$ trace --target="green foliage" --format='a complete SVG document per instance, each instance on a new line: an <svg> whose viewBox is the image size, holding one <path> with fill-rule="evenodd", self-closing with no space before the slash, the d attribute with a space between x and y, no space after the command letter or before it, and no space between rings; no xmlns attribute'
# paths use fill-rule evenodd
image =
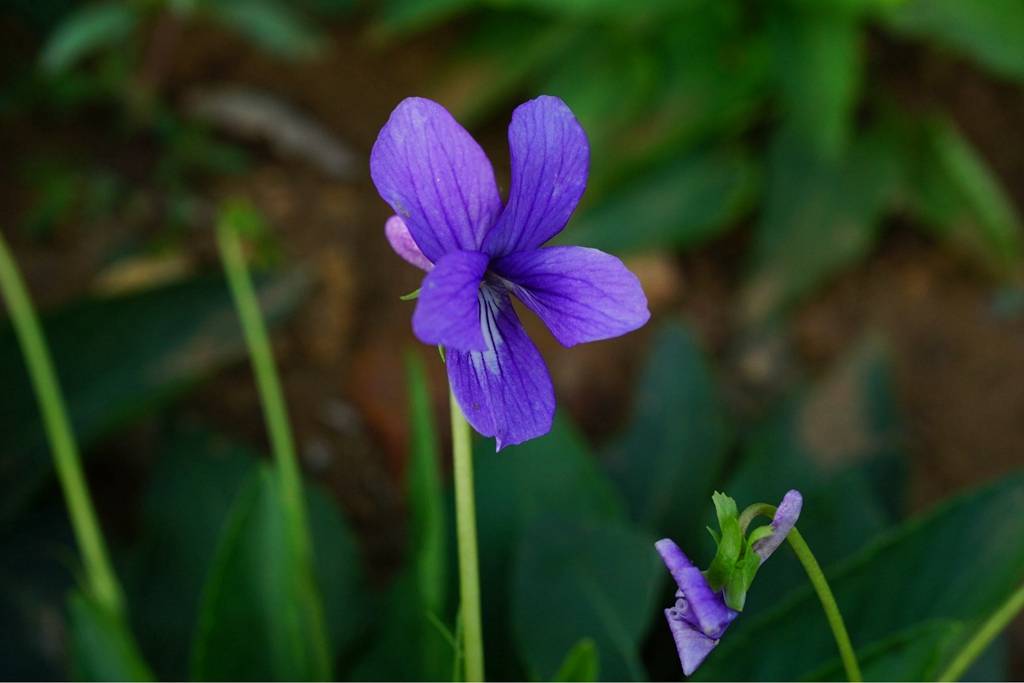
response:
<svg viewBox="0 0 1024 683"><path fill-rule="evenodd" d="M1024 475L1018 474L949 503L880 537L860 554L829 573L829 581L848 626L853 643L862 652L875 647L868 671L884 677L931 680L979 623L1017 588L1024 573L1024 517L1018 514L1024 491ZM798 679L828 675L836 659L835 647L811 590L803 588L772 611L758 618L738 620L696 677L702 680L739 680ZM915 640L906 639L910 630L916 631ZM753 648L757 657L742 656ZM929 638L919 638L925 628ZM815 509L806 505L805 514Z"/></svg>
<svg viewBox="0 0 1024 683"><path fill-rule="evenodd" d="M125 2L111 1L83 5L64 19L49 38L40 57L40 64L47 71L54 74L65 71L101 50L121 45L132 36L139 22L139 16L132 6Z"/></svg>
<svg viewBox="0 0 1024 683"><path fill-rule="evenodd" d="M778 314L836 274L853 265L870 252L877 238L884 211L896 195L901 178L901 167L885 131L873 131L859 138L842 160L834 163L800 142L794 133L787 131L777 136L771 150L763 211L756 229L752 268L743 303L744 318L751 322L762 322Z"/></svg>
<svg viewBox="0 0 1024 683"><path fill-rule="evenodd" d="M564 653L582 637L593 638L599 654L599 670L604 680L645 680L646 674L637 650L655 612L655 599L662 580L663 569L653 550L654 539L646 534L617 525L595 521L573 522L554 515L543 515L529 528L523 538L515 565L512 612L515 636L527 669L538 680L548 680L560 670Z"/></svg>
<svg viewBox="0 0 1024 683"><path fill-rule="evenodd" d="M714 375L691 332L680 324L670 323L658 330L643 374L635 391L635 407L625 432L609 444L604 453L604 460L613 479L622 492L633 520L661 537L669 536L682 542L693 540L701 528L710 494L722 475L732 439L732 428Z"/></svg>
<svg viewBox="0 0 1024 683"><path fill-rule="evenodd" d="M331 663L327 635L323 630L323 607L312 570L290 530L290 519L284 507L279 476L265 466L260 466L237 496L204 588L191 660L191 677L201 680L253 679L267 677L278 679L309 680L330 678Z"/></svg>
<svg viewBox="0 0 1024 683"><path fill-rule="evenodd" d="M606 461L613 476L624 493L634 520L662 535L681 536L691 532L703 515L704 505L699 499L713 487L722 470L731 440L729 420L718 392L713 374L690 332L680 324L668 324L659 331L646 370L637 389L637 404L628 430L607 448Z"/></svg>
<svg viewBox="0 0 1024 683"><path fill-rule="evenodd" d="M94 298L76 303L44 319L43 323L74 430L83 452L105 434L152 411L222 366L245 355L229 294L221 280L205 278L110 298ZM0 463L5 473L0 500L0 519L10 517L49 475L53 468L35 405L23 399L32 392L10 327L0 332L0 372L8 389L0 394ZM305 287L305 279L292 277L265 282L259 290L270 321L280 321L297 303Z"/></svg>
<svg viewBox="0 0 1024 683"><path fill-rule="evenodd" d="M612 190L604 200L583 213L558 241L569 243L580 243L597 248L619 252L654 248L689 247L701 244L720 234L750 209L757 187L758 176L756 166L741 150L698 151L639 173L627 183Z"/></svg>
<svg viewBox="0 0 1024 683"><path fill-rule="evenodd" d="M906 132L907 141L905 194L909 209L925 228L963 248L996 274L1008 274L1018 265L1024 251L1021 220L1012 202L994 175L970 144L950 121L942 119L926 121Z"/></svg>
<svg viewBox="0 0 1024 683"><path fill-rule="evenodd" d="M1024 78L1024 6L1015 0L978 0L970 3L957 0L908 0L904 2L895 2L882 14L886 25L898 33L933 41L963 53L983 66L1007 77Z"/></svg>
<svg viewBox="0 0 1024 683"><path fill-rule="evenodd" d="M296 60L307 59L316 55L324 48L324 39L289 3L272 0L215 0L206 7L213 19L238 33L266 52L283 58Z"/></svg>
<svg viewBox="0 0 1024 683"><path fill-rule="evenodd" d="M144 681L153 680L153 675L139 653L132 637L120 615L110 614L98 602L79 592L74 592L69 599L69 625L71 644L71 669L77 681Z"/></svg>
<svg viewBox="0 0 1024 683"><path fill-rule="evenodd" d="M574 681L591 683L598 680L600 665L596 644L591 638L582 638L570 649L557 672L552 680L559 682L570 682Z"/></svg>
<svg viewBox="0 0 1024 683"><path fill-rule="evenodd" d="M411 446L406 485L410 511L408 561L384 598L384 611L375 645L357 665L353 676L360 680L387 680L416 679L443 680L451 673L453 646L446 638L449 634L440 617L446 613L449 578L448 561L448 534L444 494L438 470L438 447L423 363L411 352L406 352L406 364L411 432ZM405 656L395 658L395 652L401 648Z"/></svg>

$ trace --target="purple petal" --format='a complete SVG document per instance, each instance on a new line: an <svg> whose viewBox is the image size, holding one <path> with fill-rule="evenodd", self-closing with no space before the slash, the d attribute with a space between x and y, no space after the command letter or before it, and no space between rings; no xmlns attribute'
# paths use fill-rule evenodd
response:
<svg viewBox="0 0 1024 683"><path fill-rule="evenodd" d="M389 217L385 225L385 234L390 244L396 253L407 262L423 270L430 271L433 267L433 263L423 255L404 222L398 215Z"/></svg>
<svg viewBox="0 0 1024 683"><path fill-rule="evenodd" d="M460 126L446 109L437 103L423 98L407 98L398 105L380 132L371 152L370 167L372 179L380 195L404 221L423 254L435 264L444 253L459 250L479 250L484 236L493 224L502 206L490 162L476 141Z"/></svg>
<svg viewBox="0 0 1024 683"><path fill-rule="evenodd" d="M516 107L508 132L511 158L511 182L508 201L497 222L485 239L483 250L495 256L537 248L563 229L585 189L589 162L589 147L585 133L569 108L558 97L542 96Z"/></svg>
<svg viewBox="0 0 1024 683"><path fill-rule="evenodd" d="M676 645L680 661L685 675L689 676L693 674L711 651L715 648L719 641L708 637L701 633L685 620L675 617L671 608L664 611Z"/></svg>
<svg viewBox="0 0 1024 683"><path fill-rule="evenodd" d="M446 354L449 382L463 412L474 429L483 435L496 437L498 449L543 435L550 430L555 408L554 394L550 376L542 358L520 323L507 293L486 285L481 290L481 307L487 350L482 352L449 350Z"/></svg>
<svg viewBox="0 0 1024 683"><path fill-rule="evenodd" d="M424 279L412 320L414 333L423 343L434 344L464 351L488 349L482 327L480 296L481 283L489 261L487 256L479 252L455 251L441 257Z"/></svg>
<svg viewBox="0 0 1024 683"><path fill-rule="evenodd" d="M523 303L542 319L559 342L566 346L620 336L645 324L650 316L645 295L638 279L618 258L597 250L583 247L550 247L541 249L513 253L493 261L492 269L514 285L513 290Z"/></svg>
<svg viewBox="0 0 1024 683"><path fill-rule="evenodd" d="M702 573L686 556L674 541L666 538L658 541L655 545L683 596L695 621L703 634L713 639L718 639L739 613L726 606L721 594L713 592Z"/></svg>
<svg viewBox="0 0 1024 683"><path fill-rule="evenodd" d="M777 509L771 524L772 534L755 542L752 547L763 562L781 545L795 525L802 508L802 496L797 490L790 490L784 497Z"/></svg>

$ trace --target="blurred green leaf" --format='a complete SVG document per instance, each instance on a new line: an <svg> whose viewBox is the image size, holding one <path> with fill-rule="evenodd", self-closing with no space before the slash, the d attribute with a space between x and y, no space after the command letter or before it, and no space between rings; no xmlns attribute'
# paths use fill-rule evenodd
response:
<svg viewBox="0 0 1024 683"><path fill-rule="evenodd" d="M245 350L229 295L221 278L204 278L122 296L82 300L44 318L44 327L74 429L83 451L104 435L160 405L230 361L243 358ZM11 328L6 324L0 333L0 372L6 388L0 395L0 520L10 517L52 472L52 462L35 403L23 399L32 392ZM265 314L273 324L295 308L307 286L305 277L297 275L264 282L259 289Z"/></svg>
<svg viewBox="0 0 1024 683"><path fill-rule="evenodd" d="M911 147L908 151L906 191L910 208L927 228L963 247L996 273L1006 274L1019 265L1024 248L1022 241L1024 228L1012 202L993 173L951 121L936 118L909 133Z"/></svg>
<svg viewBox="0 0 1024 683"><path fill-rule="evenodd" d="M410 514L410 535L409 562L386 595L381 630L368 654L358 664L352 676L358 680L444 680L451 672L452 649L432 619L440 621L446 607L448 580L447 534L444 498L438 467L438 448L425 371L421 359L410 351L405 355L411 424L411 452L407 470L407 486ZM394 657L396 650L402 650L406 656Z"/></svg>
<svg viewBox="0 0 1024 683"><path fill-rule="evenodd" d="M523 537L515 563L511 616L517 644L529 672L538 680L549 680L559 671L565 652L582 638L593 639L599 655L599 671L604 680L646 680L646 673L639 655L639 647L655 612L655 600L664 573L653 547L654 539L625 527L598 521L572 521L554 516L544 516L537 519Z"/></svg>
<svg viewBox="0 0 1024 683"><path fill-rule="evenodd" d="M754 122L763 107L771 89L773 50L766 31L751 29L749 18L737 3L714 0L699 0L682 4L682 12L657 24L657 29L642 37L632 36L632 40L649 43L658 63L657 86L650 102L618 138L613 163L595 164L593 184L602 192L607 178L624 178L634 174L636 166L650 165L657 161L666 163L692 151L696 145L735 138Z"/></svg>
<svg viewBox="0 0 1024 683"><path fill-rule="evenodd" d="M585 638L580 640L569 650L557 672L552 680L559 682L593 682L599 680L600 663L596 645L592 638Z"/></svg>
<svg viewBox="0 0 1024 683"><path fill-rule="evenodd" d="M200 680L316 680L330 678L330 658L322 648L326 643L326 634L321 631L323 608L311 568L291 535L289 518L284 508L278 477L267 465L260 465L236 499L203 592L199 621L191 657L192 678Z"/></svg>
<svg viewBox="0 0 1024 683"><path fill-rule="evenodd" d="M83 5L61 21L44 46L40 58L40 65L49 73L58 73L67 70L81 60L106 47L121 45L130 38L138 23L139 17L134 6L128 3L111 1Z"/></svg>
<svg viewBox="0 0 1024 683"><path fill-rule="evenodd" d="M889 131L876 130L862 136L850 147L848 156L840 162L828 161L792 133L781 133L776 139L770 152L765 204L755 235L753 270L743 296L743 318L749 322L762 322L791 305L837 274L865 257L876 241L882 216L899 187L901 169Z"/></svg>
<svg viewBox="0 0 1024 683"><path fill-rule="evenodd" d="M896 33L934 41L964 53L983 66L1005 76L1024 79L1024 5L1018 0L909 0L899 3L893 2L883 16L886 25Z"/></svg>
<svg viewBox="0 0 1024 683"><path fill-rule="evenodd" d="M125 583L133 609L133 620L141 645L161 678L183 680L188 674L187 663L192 633L198 617L202 586L212 563L218 540L227 520L232 502L257 463L251 453L202 429L169 435L155 467L143 502L140 544L131 557Z"/></svg>
<svg viewBox="0 0 1024 683"><path fill-rule="evenodd" d="M316 56L324 47L324 37L296 11L293 5L275 0L217 0L208 6L212 17L226 27L237 32L265 51L287 59L301 60Z"/></svg>
<svg viewBox="0 0 1024 683"><path fill-rule="evenodd" d="M173 430L163 441L165 446L153 472L143 504L141 542L130 557L126 583L134 615L134 624L144 651L162 679L179 680L188 676L188 658L198 617L203 586L213 564L219 539L226 527L233 502L258 469L258 454L203 428ZM322 590L327 624L335 650L343 653L363 630L362 573L355 539L336 507L316 486L307 488L311 532L315 548L315 571Z"/></svg>
<svg viewBox="0 0 1024 683"><path fill-rule="evenodd" d="M532 15L504 12L484 12L443 69L436 87L432 89L435 98L447 107L464 126L476 126L525 87L528 80L539 74L546 74L551 63L564 55L581 33L580 29L569 24L551 22ZM510 117L510 111L502 111L500 117L507 121Z"/></svg>
<svg viewBox="0 0 1024 683"><path fill-rule="evenodd" d="M723 488L743 506L757 502L778 503L787 490L795 488L803 494L805 507L798 526L820 562L827 566L861 549L870 539L893 524L902 513L906 465L902 456L903 433L884 346L872 338L860 342L820 380L781 406L774 414L751 430L743 445L743 456ZM807 582L802 569L789 553L779 553L762 567L750 592L746 612L758 613L785 595L788 589Z"/></svg>
<svg viewBox="0 0 1024 683"><path fill-rule="evenodd" d="M840 158L849 139L854 108L857 103L863 68L860 43L861 27L856 15L820 7L799 11L778 2L773 7L771 31L775 42L776 66L785 125L793 134L802 136L816 151L829 158Z"/></svg>
<svg viewBox="0 0 1024 683"><path fill-rule="evenodd" d="M737 219L750 208L757 185L756 168L748 157L737 150L698 151L636 176L581 215L559 241L576 243L616 252L645 249L694 246L715 236L734 224Z"/></svg>
<svg viewBox="0 0 1024 683"><path fill-rule="evenodd" d="M82 593L76 591L69 597L71 668L76 681L134 681L153 680L153 675L139 653L132 636L121 617L107 612L103 607Z"/></svg>
<svg viewBox="0 0 1024 683"><path fill-rule="evenodd" d="M438 614L444 605L447 573L446 560L446 523L442 488L439 471L438 437L435 432L425 370L419 357L409 352L406 356L406 374L408 384L412 442L411 456L409 461L407 486L411 513L411 555L424 610Z"/></svg>
<svg viewBox="0 0 1024 683"><path fill-rule="evenodd" d="M644 106L659 86L657 61L649 46L628 36L608 31L592 31L580 36L562 58L551 62L549 75L536 91L561 97L571 109L586 132L593 158L608 158L610 139L615 132L645 113Z"/></svg>
<svg viewBox="0 0 1024 683"><path fill-rule="evenodd" d="M691 332L680 324L671 322L658 330L636 391L633 413L624 433L608 446L604 455L611 476L623 493L634 522L658 535L675 537L682 543L700 534L712 491L722 475L732 438L728 416L720 398L713 373Z"/></svg>
<svg viewBox="0 0 1024 683"><path fill-rule="evenodd" d="M545 436L495 453L492 440L477 440L474 452L480 559L481 591L488 598L483 601L485 649L492 652L506 650L511 640L509 577L524 535L531 524L543 515L554 514L567 519L612 523L625 517L624 503L598 466L581 436L565 418L557 414L551 432ZM511 658L491 658L487 663L489 677L518 679L526 675ZM574 641L562 644L557 656L561 658ZM557 660L546 675L553 675Z"/></svg>
<svg viewBox="0 0 1024 683"><path fill-rule="evenodd" d="M922 666L907 677L912 680L932 680L983 619L1024 581L1024 517L1019 513L1024 500L1024 474L1019 473L947 503L883 536L854 558L827 573L855 646L863 653L912 629L942 622L958 624L964 629L954 636L940 625L930 652L911 658ZM826 621L809 586L761 617L738 619L696 676L704 680L801 680L820 671L825 675L838 657ZM888 677L905 674L906 647L892 648L893 659L874 659L872 668ZM805 504L800 523L815 515L815 508Z"/></svg>
<svg viewBox="0 0 1024 683"><path fill-rule="evenodd" d="M377 5L375 13L379 31L387 35L395 35L420 31L435 25L479 4L479 0L381 0Z"/></svg>

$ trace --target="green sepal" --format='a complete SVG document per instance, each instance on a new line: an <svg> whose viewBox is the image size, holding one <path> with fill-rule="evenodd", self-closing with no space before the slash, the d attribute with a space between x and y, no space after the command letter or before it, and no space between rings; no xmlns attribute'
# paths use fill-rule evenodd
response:
<svg viewBox="0 0 1024 683"><path fill-rule="evenodd" d="M739 514L735 501L723 493L715 492L712 498L716 509L720 531L720 535L717 552L705 575L712 589L717 591L725 587L734 571L744 546L742 534L739 523Z"/></svg>
<svg viewBox="0 0 1024 683"><path fill-rule="evenodd" d="M724 596L726 604L732 609L742 611L745 604L746 595L761 564L760 558L748 545L745 549L742 559L736 564L724 587Z"/></svg>
<svg viewBox="0 0 1024 683"><path fill-rule="evenodd" d="M417 288L417 289L409 293L399 296L400 300L405 301L409 301L418 299L420 295L421 288Z"/></svg>

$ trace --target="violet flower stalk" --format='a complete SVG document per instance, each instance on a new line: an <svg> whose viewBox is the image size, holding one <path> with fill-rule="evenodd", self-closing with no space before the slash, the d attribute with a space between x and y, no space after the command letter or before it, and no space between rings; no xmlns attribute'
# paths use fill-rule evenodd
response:
<svg viewBox="0 0 1024 683"><path fill-rule="evenodd" d="M615 257L594 249L572 246L542 246L563 229L585 189L590 153L585 132L567 106L557 97L543 96L520 105L513 114L508 133L511 156L511 185L506 203L502 205L492 167L482 149L442 106L424 98L408 98L399 104L380 133L371 153L371 176L381 196L397 213L386 222L386 235L396 252L410 263L426 271L412 321L414 333L422 342L444 346L449 380L454 396L470 424L481 434L495 437L498 450L548 433L556 406L551 378L540 354L525 332L511 303L513 295L542 319L558 341L566 346L616 337L641 327L649 318L646 298L636 277Z"/></svg>

